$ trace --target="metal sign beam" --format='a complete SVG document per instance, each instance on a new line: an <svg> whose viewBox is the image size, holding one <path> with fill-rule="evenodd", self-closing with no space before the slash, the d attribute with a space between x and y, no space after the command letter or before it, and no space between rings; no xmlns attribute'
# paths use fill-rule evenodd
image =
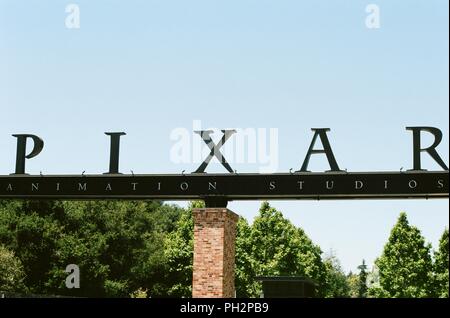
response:
<svg viewBox="0 0 450 318"><path fill-rule="evenodd" d="M0 199L76 199L80 200L99 199L138 199L183 200L205 199L210 201L255 200L266 200L280 199L285 200L350 199L384 199L449 198L449 171L407 171L405 172L351 172L301 173L265 174L209 174L205 173L181 175L177 174L167 175L55 175L14 175L0 176Z"/></svg>

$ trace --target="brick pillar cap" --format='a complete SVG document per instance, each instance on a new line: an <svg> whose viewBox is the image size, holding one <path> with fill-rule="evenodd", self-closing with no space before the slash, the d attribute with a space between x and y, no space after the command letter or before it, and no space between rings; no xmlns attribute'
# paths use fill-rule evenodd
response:
<svg viewBox="0 0 450 318"><path fill-rule="evenodd" d="M227 215L228 216L232 218L236 221L239 219L239 215L235 213L227 208L222 208L212 207L210 208L193 208L192 211L193 214L210 213L226 213Z"/></svg>

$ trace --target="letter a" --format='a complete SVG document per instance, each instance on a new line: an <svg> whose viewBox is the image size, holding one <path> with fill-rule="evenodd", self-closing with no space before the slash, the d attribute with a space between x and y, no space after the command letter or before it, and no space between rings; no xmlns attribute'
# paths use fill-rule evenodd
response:
<svg viewBox="0 0 450 318"><path fill-rule="evenodd" d="M332 171L341 171L337 163L331 148L326 132L331 130L328 128L312 128L311 130L315 132L310 146L302 166L299 172L307 172L309 161L312 154L316 154L325 153L327 157L331 170ZM314 147L317 137L320 137L323 147L323 149L314 150Z"/></svg>

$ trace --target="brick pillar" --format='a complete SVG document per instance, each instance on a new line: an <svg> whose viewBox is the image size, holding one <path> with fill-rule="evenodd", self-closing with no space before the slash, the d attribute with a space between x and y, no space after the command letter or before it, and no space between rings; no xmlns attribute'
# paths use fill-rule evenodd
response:
<svg viewBox="0 0 450 318"><path fill-rule="evenodd" d="M193 298L231 298L235 296L235 286L234 282L235 276L235 248L236 226L239 216L226 208L197 208L193 209L194 229L193 281L192 290L192 294Z"/></svg>

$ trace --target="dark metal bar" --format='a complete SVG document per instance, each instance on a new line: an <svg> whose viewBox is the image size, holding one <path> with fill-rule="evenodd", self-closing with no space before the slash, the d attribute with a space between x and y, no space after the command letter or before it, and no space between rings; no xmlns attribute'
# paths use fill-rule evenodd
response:
<svg viewBox="0 0 450 318"><path fill-rule="evenodd" d="M29 175L14 175L0 176L0 198L41 199L141 199L182 200L205 199L211 206L234 200L254 200L277 199L289 200L370 199L418 199L449 198L448 186L449 176L448 171L408 171L406 172L358 172L350 173L342 172L275 174L199 174L177 175L54 175L43 176Z"/></svg>

